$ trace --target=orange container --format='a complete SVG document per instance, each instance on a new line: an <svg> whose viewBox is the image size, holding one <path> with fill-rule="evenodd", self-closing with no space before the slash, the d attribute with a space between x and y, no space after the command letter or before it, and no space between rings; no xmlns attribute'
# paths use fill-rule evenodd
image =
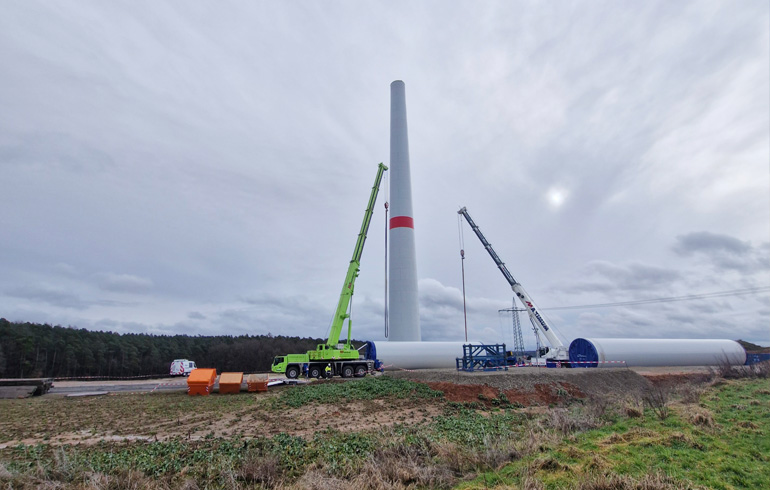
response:
<svg viewBox="0 0 770 490"><path fill-rule="evenodd" d="M209 395L213 390L216 378L216 369L209 369L201 368L192 370L187 380L188 388L188 395Z"/></svg>
<svg viewBox="0 0 770 490"><path fill-rule="evenodd" d="M268 390L268 377L263 375L264 376L255 375L253 374L248 376L247 380L248 392L264 392Z"/></svg>
<svg viewBox="0 0 770 490"><path fill-rule="evenodd" d="M220 374L219 383L219 393L224 394L228 393L232 394L236 394L240 392L242 382L243 382L243 372L228 372Z"/></svg>

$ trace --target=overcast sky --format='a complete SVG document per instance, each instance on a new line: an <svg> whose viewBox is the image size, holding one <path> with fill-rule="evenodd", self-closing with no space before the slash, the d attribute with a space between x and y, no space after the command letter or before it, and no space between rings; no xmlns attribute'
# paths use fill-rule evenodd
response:
<svg viewBox="0 0 770 490"><path fill-rule="evenodd" d="M0 5L0 316L12 321L41 322L117 332L206 335L274 334L326 337L379 161L389 162L389 83L403 79L406 90L423 341L464 339L458 208L464 205L503 259L567 343L577 337L663 337L744 339L770 345L770 8L766 1L570 1L136 2L7 0ZM466 224L464 236L469 338L511 343L511 318L497 311L511 306L513 293ZM353 307L354 338L383 340L384 270L384 183L363 256ZM599 308L547 309L694 295L705 298Z"/></svg>

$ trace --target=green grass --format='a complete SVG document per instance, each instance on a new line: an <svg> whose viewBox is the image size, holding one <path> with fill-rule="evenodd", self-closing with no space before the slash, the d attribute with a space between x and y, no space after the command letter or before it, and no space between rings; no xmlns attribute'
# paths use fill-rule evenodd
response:
<svg viewBox="0 0 770 490"><path fill-rule="evenodd" d="M628 417L619 406L597 414L594 406L580 404L535 415L515 408L490 408L443 402L438 393L419 383L383 378L364 379L346 383L321 383L284 391L274 398L255 403L253 397L188 397L184 395L143 396L139 401L127 395L101 400L127 418L139 403L148 410L150 420L172 418L178 413L193 410L205 418L226 410L269 409L274 404L296 406L378 398L420 398L444 404L444 412L421 424L358 432L343 432L327 429L306 438L282 433L272 437L211 437L193 442L182 438L154 442L104 442L89 446L20 445L0 451L0 486L17 487L47 481L66 486L84 486L93 474L107 475L116 481L140 474L139 486L181 487L191 479L201 488L229 488L252 485L281 486L313 473L357 482L358 488L366 488L368 482L391 482L380 486L431 488L457 485L461 488L521 487L534 481L544 489L602 488L709 488L726 490L764 488L770 480L770 386L766 380L736 380L709 387L700 398L700 404L672 404L669 416L662 421L649 407L641 417ZM39 416L52 417L51 410L60 409L75 418L81 408L81 423L96 414L82 413L84 404L52 399L50 408L32 401L5 405L14 409L0 416L1 429L29 410L24 420ZM580 487L597 479L602 485Z"/></svg>
<svg viewBox="0 0 770 490"><path fill-rule="evenodd" d="M361 379L344 382L324 382L314 383L297 389L287 390L281 393L280 397L272 401L273 408L278 408L286 406L296 408L312 403L338 403L344 401L367 400L379 398L443 398L443 392L433 390L424 384L406 380L387 377L366 377Z"/></svg>
<svg viewBox="0 0 770 490"><path fill-rule="evenodd" d="M649 475L654 469L686 485L726 490L766 488L770 479L770 392L767 380L742 380L722 384L712 389L699 406L675 405L667 419L661 420L648 409L642 418L622 419L601 428L576 434L540 455L525 458L507 467L503 473L504 478L495 472L486 475L487 479L496 478L511 485L520 485L525 474L532 473L549 489L572 488L576 479L585 479L597 474L616 474L639 478ZM713 425L700 425L693 423L687 415L698 411L713 413ZM478 480L469 487L479 487Z"/></svg>

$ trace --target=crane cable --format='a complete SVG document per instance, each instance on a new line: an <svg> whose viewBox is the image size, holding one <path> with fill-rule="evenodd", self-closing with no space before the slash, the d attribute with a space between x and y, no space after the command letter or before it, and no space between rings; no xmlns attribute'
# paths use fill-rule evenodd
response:
<svg viewBox="0 0 770 490"><path fill-rule="evenodd" d="M462 223L462 219L459 212L457 216L458 222L458 236L460 247L461 264L462 274L463 307L464 316L465 336L465 342L469 341L468 340L467 316L466 301L465 280L464 269L464 262L465 258L464 247L464 237Z"/></svg>
<svg viewBox="0 0 770 490"><path fill-rule="evenodd" d="M389 198L389 175L386 179L386 199L384 203L385 213L384 253L384 335L387 340L389 333L389 322L388 299L388 244L389 224L388 220L389 204L388 200Z"/></svg>
<svg viewBox="0 0 770 490"><path fill-rule="evenodd" d="M754 294L770 291L770 287L754 287L750 288L730 290L671 297L666 297L624 301L611 303L604 303L581 305L551 307L541 308L541 310L564 310L611 307L644 305L649 304L696 300L703 299Z"/></svg>

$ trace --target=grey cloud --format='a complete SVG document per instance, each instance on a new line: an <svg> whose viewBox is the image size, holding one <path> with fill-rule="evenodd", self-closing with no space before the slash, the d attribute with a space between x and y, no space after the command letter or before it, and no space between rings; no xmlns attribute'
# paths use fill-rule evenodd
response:
<svg viewBox="0 0 770 490"><path fill-rule="evenodd" d="M206 319L206 316L201 313L197 311L193 311L188 313L188 315L187 315L189 319L198 320L202 320Z"/></svg>
<svg viewBox="0 0 770 490"><path fill-rule="evenodd" d="M22 286L6 291L7 296L51 305L56 307L73 309L78 310L84 310L94 306L132 306L136 303L122 302L103 299L86 299L81 296L63 288L44 286Z"/></svg>
<svg viewBox="0 0 770 490"><path fill-rule="evenodd" d="M684 257L703 257L716 269L726 271L731 270L747 274L753 274L770 270L770 249L768 242L755 247L750 243L725 234L719 234L706 231L701 231L675 237L677 241L672 250L677 254Z"/></svg>
<svg viewBox="0 0 770 490"><path fill-rule="evenodd" d="M555 289L572 293L585 292L632 292L645 291L647 296L658 290L667 290L673 282L681 279L681 273L675 270L661 267L637 263L633 263L626 265L621 265L606 261L593 261L585 266L581 279L573 283L558 287Z"/></svg>
<svg viewBox="0 0 770 490"><path fill-rule="evenodd" d="M676 237L677 242L672 249L678 254L687 256L699 252L709 254L717 252L725 252L736 255L744 255L752 250L751 245L728 235L712 233L707 231L694 232L682 235Z"/></svg>
<svg viewBox="0 0 770 490"><path fill-rule="evenodd" d="M59 167L72 172L80 173L105 170L114 165L113 159L104 151L94 144L64 133L36 132L32 134L21 134L14 141L7 135L0 140L0 160L5 164L23 166L30 166L49 169Z"/></svg>
<svg viewBox="0 0 770 490"><path fill-rule="evenodd" d="M77 268L72 265L65 263L59 263L54 267L54 271L55 270L63 275L72 277L77 276L78 272Z"/></svg>
<svg viewBox="0 0 770 490"><path fill-rule="evenodd" d="M90 326L105 319L122 331L325 335L337 295L376 162L388 159L388 84L396 77L406 82L418 262L420 282L421 321L425 340L461 339L463 324L455 223L457 205L468 205L496 248L541 307L674 296L769 283L767 165L769 154L768 2L742 2L740 9L727 0L650 1L633 10L619 3L588 7L572 1L570 16L559 15L564 4L492 1L470 11L460 3L405 3L399 12L375 1L315 6L276 3L201 10L158 3L141 10L106 2L78 2L56 10L34 1L8 3L0 17L0 58L13 68L0 77L0 210L0 275L17 296L0 295L0 309L21 319ZM713 301L603 310L589 319L571 310L552 317L566 337L599 333L647 336L673 335L677 326L668 313L694 319L693 335L717 335L720 328L755 336L770 319L765 299L744 296L726 306ZM492 341L509 333L496 311L510 305L511 293L483 250L476 247L484 267L469 270L468 333ZM354 302L354 337L383 336L382 283L364 279L382 263L366 262ZM106 312L94 308L123 293L151 293L152 307ZM381 200L364 258L382 260ZM550 188L563 189L567 197L559 207L545 198Z"/></svg>
<svg viewBox="0 0 770 490"><path fill-rule="evenodd" d="M99 287L104 290L116 292L124 292L133 293L146 292L153 288L153 281L149 279L127 274L120 274L106 273L98 275L99 283Z"/></svg>
<svg viewBox="0 0 770 490"><path fill-rule="evenodd" d="M20 287L5 292L9 296L49 304L53 306L83 310L91 306L91 303L85 301L78 296L65 290L45 287Z"/></svg>
<svg viewBox="0 0 770 490"><path fill-rule="evenodd" d="M464 339L464 325L462 292L457 288L445 285L435 279L428 278L419 280L420 310L420 318L422 338L427 341L458 341ZM490 319L494 318L494 330L498 330L497 310L507 307L506 303L492 299L474 296L467 296L466 302L469 336L475 338L484 330Z"/></svg>

